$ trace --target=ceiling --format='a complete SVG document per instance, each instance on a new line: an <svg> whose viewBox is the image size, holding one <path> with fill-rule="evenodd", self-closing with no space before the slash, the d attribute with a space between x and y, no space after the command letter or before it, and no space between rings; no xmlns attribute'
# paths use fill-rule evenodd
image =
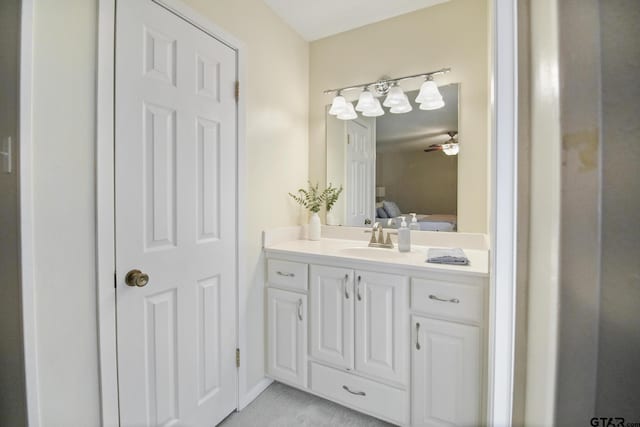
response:
<svg viewBox="0 0 640 427"><path fill-rule="evenodd" d="M393 17L442 3L449 0L264 0L275 12L307 41L312 41Z"/></svg>

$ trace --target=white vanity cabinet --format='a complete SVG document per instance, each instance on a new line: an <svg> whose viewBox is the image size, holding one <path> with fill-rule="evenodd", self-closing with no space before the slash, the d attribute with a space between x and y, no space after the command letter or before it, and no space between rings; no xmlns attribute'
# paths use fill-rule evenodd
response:
<svg viewBox="0 0 640 427"><path fill-rule="evenodd" d="M483 386L485 353L487 276L461 273L444 269L412 268L355 259L317 256L300 253L273 253L267 250L268 343L267 373L272 378L401 426L463 426L483 424Z"/></svg>
<svg viewBox="0 0 640 427"><path fill-rule="evenodd" d="M306 288L307 284L307 264L282 261L269 261L269 276L274 278L270 285L280 288L270 287L266 291L267 301L267 374L291 385L306 388L307 384L307 338L308 316Z"/></svg>
<svg viewBox="0 0 640 427"><path fill-rule="evenodd" d="M310 354L313 359L341 368L350 370L401 385L406 385L408 367L407 334L408 278L402 276L324 266L310 265Z"/></svg>
<svg viewBox="0 0 640 427"><path fill-rule="evenodd" d="M310 265L310 336L309 345L311 357L339 368L350 370L354 369L354 306L353 271L349 269L333 267Z"/></svg>

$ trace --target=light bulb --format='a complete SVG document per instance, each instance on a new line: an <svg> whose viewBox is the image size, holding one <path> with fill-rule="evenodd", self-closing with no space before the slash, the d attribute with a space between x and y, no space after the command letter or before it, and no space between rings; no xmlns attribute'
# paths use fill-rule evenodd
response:
<svg viewBox="0 0 640 427"><path fill-rule="evenodd" d="M363 112L372 110L376 108L375 98L372 93L365 89L360 95L358 102L355 108L356 112L357 111Z"/></svg>
<svg viewBox="0 0 640 427"><path fill-rule="evenodd" d="M453 155L457 155L459 152L459 144L455 143L450 143L452 144L444 144L442 147L445 154L450 156Z"/></svg>
<svg viewBox="0 0 640 427"><path fill-rule="evenodd" d="M345 106L345 109L337 115L337 118L341 120L350 120L355 119L357 118L357 114L352 103L348 102Z"/></svg>
<svg viewBox="0 0 640 427"><path fill-rule="evenodd" d="M376 117L381 116L385 114L383 109L379 100L374 98L375 107L373 109L362 112L362 115L366 117Z"/></svg>
<svg viewBox="0 0 640 427"><path fill-rule="evenodd" d="M344 97L340 95L338 95L334 97L331 107L328 113L331 115L337 115L344 111L347 107L346 106L346 101Z"/></svg>
<svg viewBox="0 0 640 427"><path fill-rule="evenodd" d="M392 107L400 105L404 102L406 96L400 86L394 85L396 86L391 87L387 96L383 104L386 107Z"/></svg>

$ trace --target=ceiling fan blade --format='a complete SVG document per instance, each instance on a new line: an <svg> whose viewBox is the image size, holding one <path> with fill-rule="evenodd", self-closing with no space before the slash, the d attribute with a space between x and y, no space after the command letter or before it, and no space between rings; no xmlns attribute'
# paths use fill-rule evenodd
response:
<svg viewBox="0 0 640 427"><path fill-rule="evenodd" d="M441 146L434 146L436 147L431 147L424 150L424 152L442 151L443 150Z"/></svg>

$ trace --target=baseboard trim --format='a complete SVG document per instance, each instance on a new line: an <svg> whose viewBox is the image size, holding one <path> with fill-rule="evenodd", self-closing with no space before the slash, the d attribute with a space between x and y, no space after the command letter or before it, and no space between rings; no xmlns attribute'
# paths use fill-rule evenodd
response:
<svg viewBox="0 0 640 427"><path fill-rule="evenodd" d="M263 378L250 390L243 397L240 402L239 408L238 409L239 411L243 409L256 399L262 392L274 382L274 380L269 378Z"/></svg>

